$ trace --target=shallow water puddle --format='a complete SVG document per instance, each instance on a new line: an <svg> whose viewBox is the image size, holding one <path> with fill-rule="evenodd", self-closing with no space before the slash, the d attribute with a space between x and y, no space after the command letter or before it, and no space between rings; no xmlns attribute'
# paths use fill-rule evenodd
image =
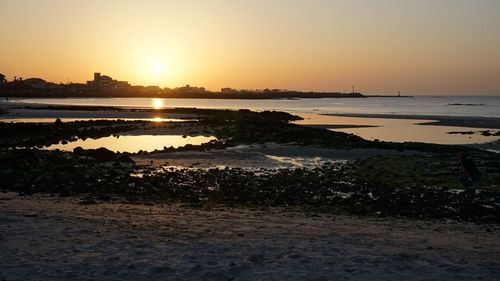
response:
<svg viewBox="0 0 500 281"><path fill-rule="evenodd" d="M276 168L314 168L325 164L326 163L335 163L342 164L348 161L343 159L338 159L326 158L318 156L313 157L309 156L299 157L295 156L295 157L282 156L270 155L266 154L265 156L268 158L271 163L273 163Z"/></svg>
<svg viewBox="0 0 500 281"><path fill-rule="evenodd" d="M355 134L365 139L372 140L378 139L382 141L401 142L418 142L444 144L474 144L492 142L500 139L498 136L484 136L480 134L448 134L448 132L459 132L480 131L489 130L484 128L474 128L464 127L424 125L418 125L421 123L431 122L434 120L406 119L376 118L332 116L313 114L298 114L305 119L298 121L292 123L303 125L318 125L326 127L329 125L335 126L342 125L365 126L367 127L349 128L332 128L329 130ZM490 130L496 131L494 128Z"/></svg>
<svg viewBox="0 0 500 281"><path fill-rule="evenodd" d="M499 137L491 136L484 136L480 134L473 134L469 135L465 134L450 134L447 132L462 132L486 130L487 129L475 128L466 128L446 126L438 126L424 125L409 124L405 125L399 125L387 127L365 128L339 129L334 130L354 134L370 140L378 139L384 141L403 142L407 141L418 142L444 144L475 144L491 142L500 139Z"/></svg>
<svg viewBox="0 0 500 281"><path fill-rule="evenodd" d="M184 137L180 135L140 135L138 136L112 136L95 139L78 140L73 142L55 144L48 147L45 149L53 150L57 149L66 151L70 151L77 147L81 147L85 149L96 149L101 147L105 147L110 150L116 152L124 152L135 153L141 150L150 152L156 150L161 150L165 147L171 147L178 148L189 144L192 145L200 145L217 139L213 136L186 136Z"/></svg>

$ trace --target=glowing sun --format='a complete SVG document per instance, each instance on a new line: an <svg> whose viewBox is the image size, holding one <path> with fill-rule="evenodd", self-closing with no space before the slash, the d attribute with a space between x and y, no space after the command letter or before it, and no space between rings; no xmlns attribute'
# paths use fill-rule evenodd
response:
<svg viewBox="0 0 500 281"><path fill-rule="evenodd" d="M164 71L164 65L160 62L155 62L151 64L151 69L154 74L162 74Z"/></svg>

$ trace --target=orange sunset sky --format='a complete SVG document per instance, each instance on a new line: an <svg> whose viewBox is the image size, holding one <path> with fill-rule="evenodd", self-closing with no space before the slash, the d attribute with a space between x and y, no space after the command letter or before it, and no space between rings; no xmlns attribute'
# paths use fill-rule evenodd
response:
<svg viewBox="0 0 500 281"><path fill-rule="evenodd" d="M349 91L354 83L357 91L372 94L393 94L400 90L403 94L500 95L500 0L359 0L355 1L317 0L238 0L184 1L43 0L0 0L0 70L10 81L15 76L27 78L36 77L63 83L89 81L96 70L120 80L126 80L133 84L175 87L187 84L206 87L213 91L222 87L245 88L274 88L321 91Z"/></svg>

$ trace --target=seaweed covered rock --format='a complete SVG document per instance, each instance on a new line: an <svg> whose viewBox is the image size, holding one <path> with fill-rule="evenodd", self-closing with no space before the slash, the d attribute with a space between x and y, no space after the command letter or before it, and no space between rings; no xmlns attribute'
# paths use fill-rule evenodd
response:
<svg viewBox="0 0 500 281"><path fill-rule="evenodd" d="M95 159L99 162L111 162L115 160L116 158L116 153L103 147L99 147L101 148L93 149L89 149L85 151L86 155Z"/></svg>
<svg viewBox="0 0 500 281"><path fill-rule="evenodd" d="M124 153L116 153L106 148L102 147L95 149L88 149L86 150L81 147L76 147L73 151L73 155L80 156L89 157L94 159L98 162L116 162L129 163L133 164L134 162L132 158L128 154Z"/></svg>
<svg viewBox="0 0 500 281"><path fill-rule="evenodd" d="M64 123L62 121L60 118L57 118L54 123L54 125L53 123L54 127L62 127Z"/></svg>
<svg viewBox="0 0 500 281"><path fill-rule="evenodd" d="M133 169L133 165L126 165L112 166L104 164L91 157L83 157L66 152L60 151L51 151L31 149L24 149L20 150L0 150L0 189L20 192L22 194L31 194L40 192L56 194L65 196L75 194L94 192L111 193L119 189L123 185L127 185L129 180L129 175ZM105 152L109 157L109 153Z"/></svg>
<svg viewBox="0 0 500 281"><path fill-rule="evenodd" d="M130 156L124 153L121 153L120 155L119 153L115 159L116 162L127 163L134 164L135 162Z"/></svg>
<svg viewBox="0 0 500 281"><path fill-rule="evenodd" d="M472 197L443 188L435 187L409 188L393 186L386 182L372 180L364 174L352 171L350 165L344 164L325 165L312 170L302 169L259 170L227 169L214 169L204 170L159 168L155 167L141 167L120 164L110 165L98 161L116 160L120 158L127 159L128 155L115 153L105 149L87 150L75 149L76 153L24 149L26 150L0 150L0 189L15 191L25 194L44 192L62 195L85 194L117 195L132 199L177 202L189 202L255 206L301 206L318 210L330 210L346 212L353 214L376 216L402 216L420 218L448 218L460 220L480 222L484 221L495 222L500 215L500 193L496 191L482 191Z"/></svg>

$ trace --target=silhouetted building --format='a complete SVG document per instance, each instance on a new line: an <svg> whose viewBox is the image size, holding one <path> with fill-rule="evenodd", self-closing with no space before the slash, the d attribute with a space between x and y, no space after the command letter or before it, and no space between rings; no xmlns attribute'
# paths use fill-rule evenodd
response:
<svg viewBox="0 0 500 281"><path fill-rule="evenodd" d="M201 93L205 93L208 91L203 87L193 87L189 85L185 85L187 86L177 88L174 90L179 93L192 94L197 93L197 94Z"/></svg>
<svg viewBox="0 0 500 281"><path fill-rule="evenodd" d="M127 81L117 81L106 75L101 75L101 73L99 72L95 72L94 75L94 80L92 81L87 81L87 85L90 89L95 90L122 90L127 89L131 86L130 85Z"/></svg>

